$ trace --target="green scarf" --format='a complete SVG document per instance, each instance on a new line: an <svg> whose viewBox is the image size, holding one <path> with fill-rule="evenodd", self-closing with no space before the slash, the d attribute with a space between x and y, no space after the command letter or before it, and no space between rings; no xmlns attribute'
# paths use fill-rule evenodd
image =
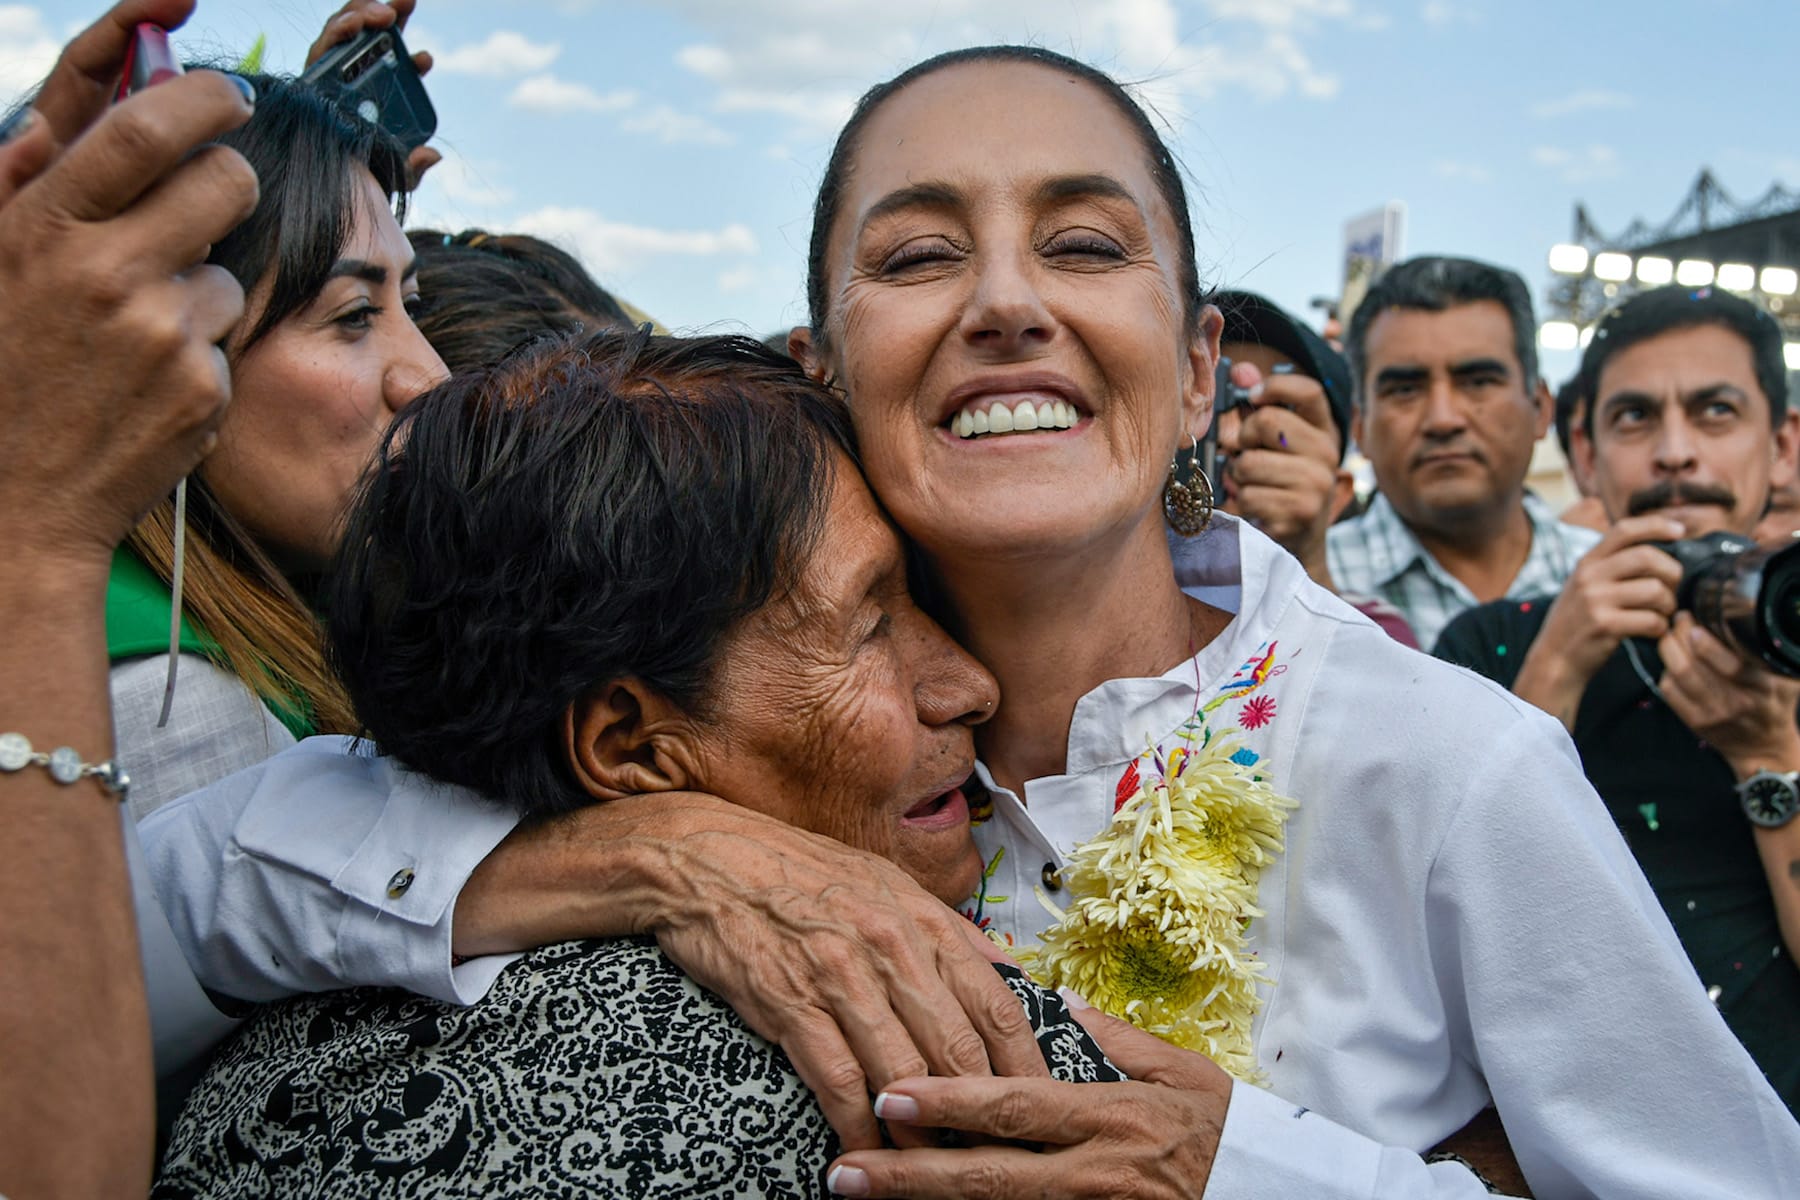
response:
<svg viewBox="0 0 1800 1200"><path fill-rule="evenodd" d="M172 600L169 588L130 550L122 546L115 553L108 583L106 619L109 658L113 663L168 652ZM314 734L309 708L303 698L295 696L286 704L264 701L272 714L299 740ZM179 651L212 659L218 653L217 645L184 614L180 626Z"/></svg>

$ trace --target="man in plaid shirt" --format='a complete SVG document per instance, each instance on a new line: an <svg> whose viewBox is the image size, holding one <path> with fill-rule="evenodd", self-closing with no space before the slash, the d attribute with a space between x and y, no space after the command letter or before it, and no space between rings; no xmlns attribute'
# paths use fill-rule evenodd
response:
<svg viewBox="0 0 1800 1200"><path fill-rule="evenodd" d="M1554 416L1551 398L1539 379L1532 304L1524 281L1512 271L1467 259L1422 256L1394 266L1379 279L1353 315L1346 344L1357 390L1352 435L1372 464L1380 493L1360 518L1333 526L1327 534L1326 563L1338 591L1377 595L1402 611L1423 647L1431 647L1450 618L1480 602L1556 592L1600 534L1561 522L1523 486L1534 446Z"/></svg>

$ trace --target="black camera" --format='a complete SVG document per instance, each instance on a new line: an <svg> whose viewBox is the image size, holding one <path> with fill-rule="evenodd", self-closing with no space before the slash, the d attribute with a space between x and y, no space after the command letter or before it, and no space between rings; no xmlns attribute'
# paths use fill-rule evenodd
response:
<svg viewBox="0 0 1800 1200"><path fill-rule="evenodd" d="M1209 481L1217 484L1219 480L1218 459L1218 446L1220 425L1225 414L1249 403L1249 390L1235 385L1230 378L1232 359L1221 357L1217 362L1215 370L1214 408L1210 425L1199 441L1198 454L1200 469L1204 471Z"/></svg>
<svg viewBox="0 0 1800 1200"><path fill-rule="evenodd" d="M398 30L388 28L363 31L361 35L330 50L302 75L303 81L333 96L352 111L396 138L410 151L424 144L436 131L437 116Z"/></svg>
<svg viewBox="0 0 1800 1200"><path fill-rule="evenodd" d="M1683 572L1677 595L1678 606L1692 613L1696 621L1744 657L1757 659L1779 674L1800 679L1800 540L1762 545L1745 536L1717 531L1704 536L1658 545L1681 564Z"/></svg>

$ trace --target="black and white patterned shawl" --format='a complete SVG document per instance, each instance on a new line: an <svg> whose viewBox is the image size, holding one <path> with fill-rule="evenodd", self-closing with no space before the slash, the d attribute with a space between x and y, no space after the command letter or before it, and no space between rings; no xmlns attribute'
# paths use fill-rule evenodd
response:
<svg viewBox="0 0 1800 1200"><path fill-rule="evenodd" d="M466 1009L390 990L361 989L296 999L265 1010L226 1047L194 1092L176 1127L153 1197L180 1197L825 1197L824 1172L839 1147L823 1113L780 1049L747 1029L729 1007L689 979L646 938L562 943L535 951L506 969L483 1002ZM1080 1083L1123 1079L1054 995L1000 968L1028 1011L1055 1077Z"/></svg>

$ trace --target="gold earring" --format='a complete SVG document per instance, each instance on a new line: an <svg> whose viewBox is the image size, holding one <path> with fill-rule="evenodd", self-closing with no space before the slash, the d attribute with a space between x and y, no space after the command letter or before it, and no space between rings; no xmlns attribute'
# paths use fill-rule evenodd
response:
<svg viewBox="0 0 1800 1200"><path fill-rule="evenodd" d="M1178 453L1172 461L1168 479L1163 492L1163 508L1166 521L1174 531L1184 537L1196 536L1208 529L1214 510L1214 493L1212 485L1200 464L1198 440L1194 438L1189 467L1189 478L1183 482Z"/></svg>

